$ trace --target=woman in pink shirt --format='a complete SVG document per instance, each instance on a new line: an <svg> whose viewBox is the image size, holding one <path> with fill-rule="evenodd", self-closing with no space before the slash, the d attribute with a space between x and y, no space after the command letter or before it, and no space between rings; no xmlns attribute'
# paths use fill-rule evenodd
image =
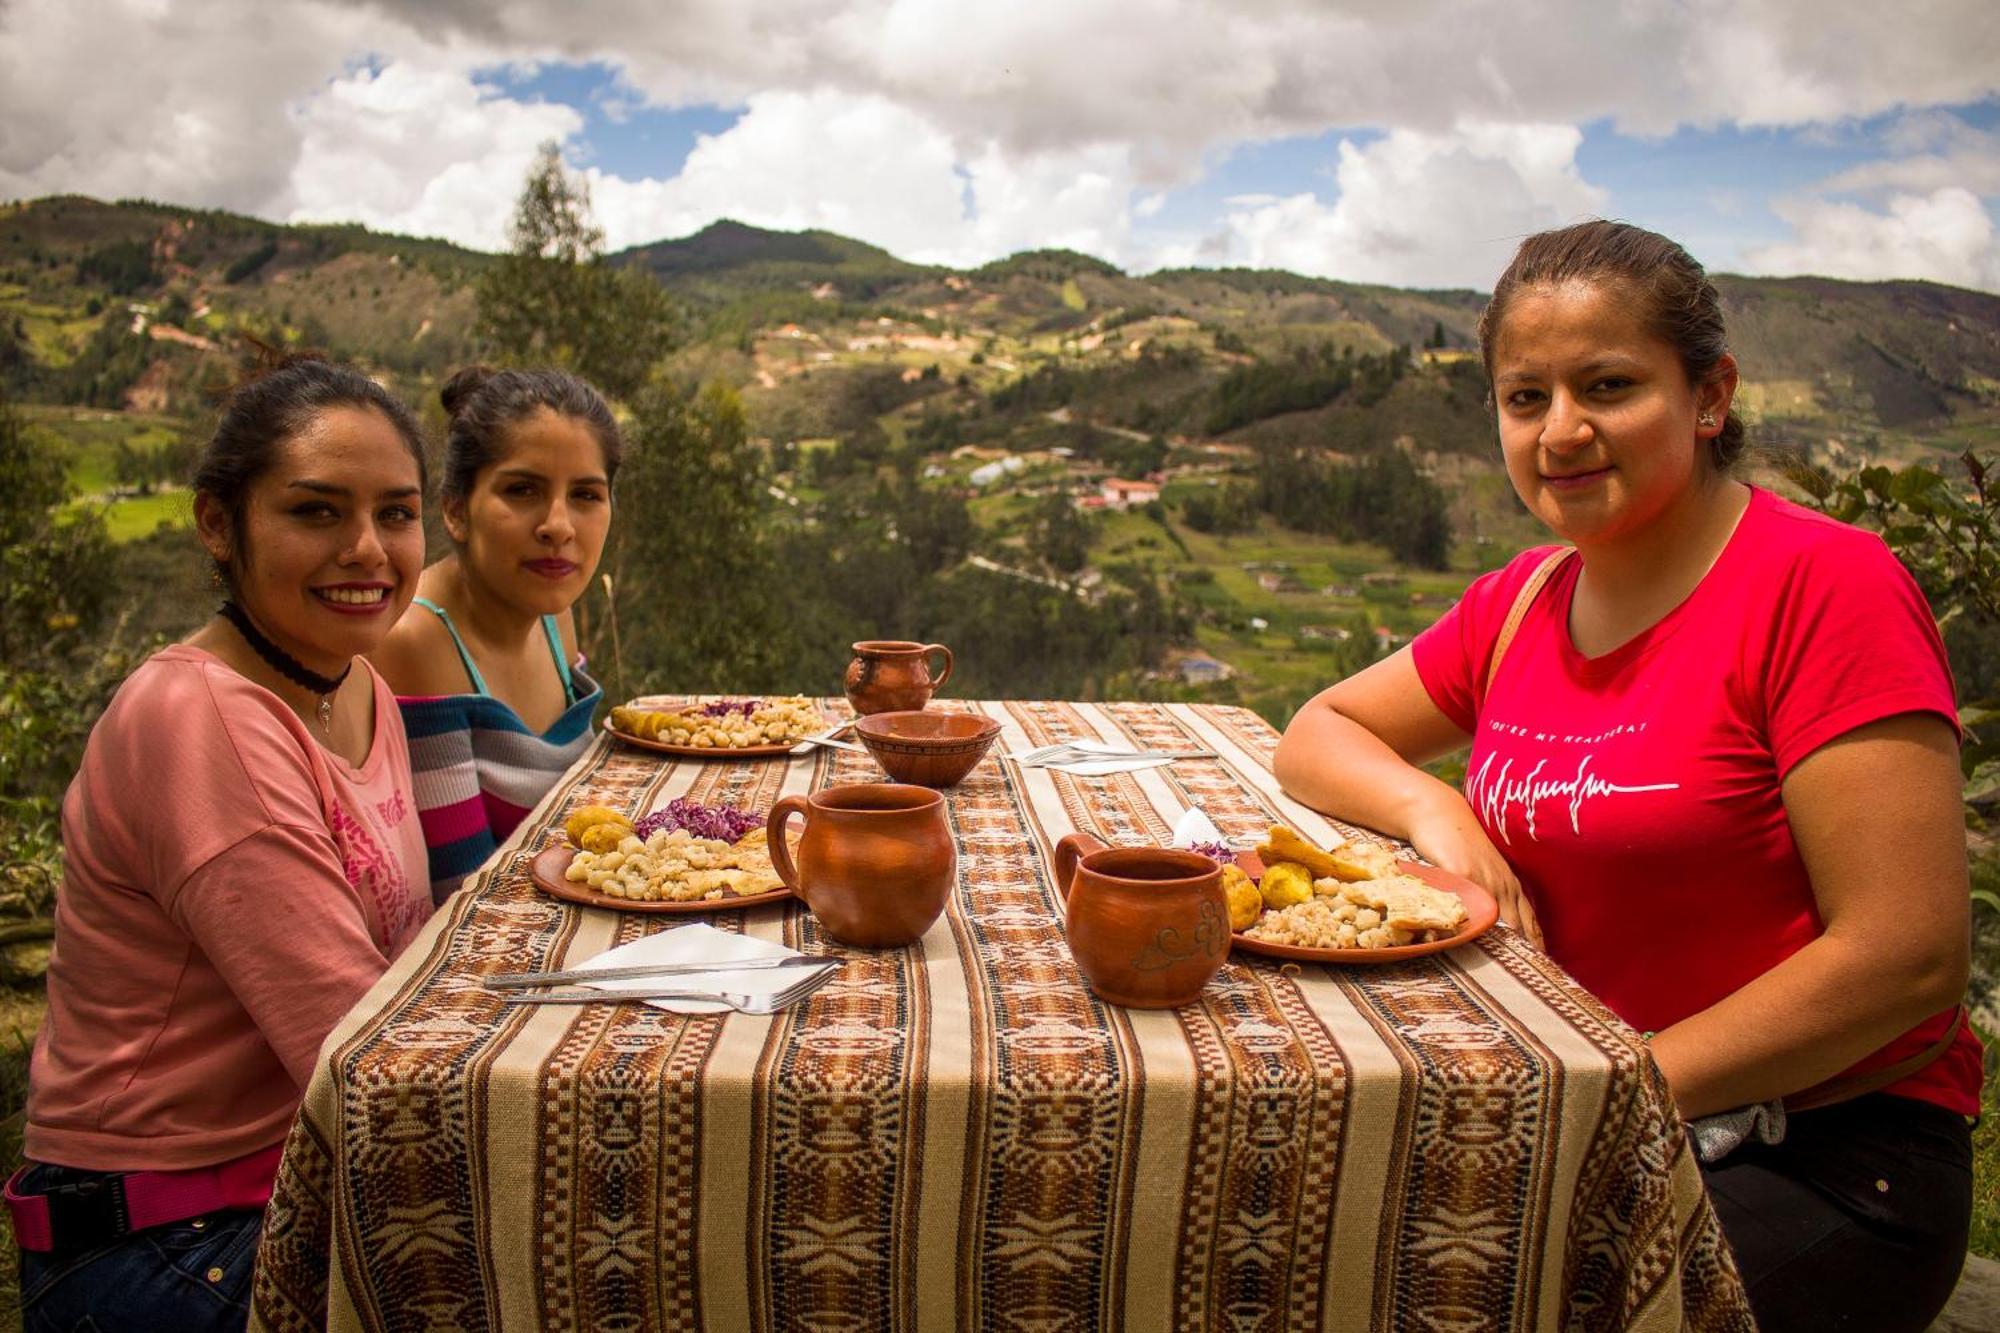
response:
<svg viewBox="0 0 2000 1333"><path fill-rule="evenodd" d="M290 358L234 390L193 477L196 525L229 599L192 637L151 657L126 680L95 727L63 808L66 869L48 975L49 1012L33 1053L23 1168L6 1191L22 1252L21 1305L26 1328L242 1329L258 1231L284 1141L325 1036L413 937L430 912L424 844L411 793L407 745L393 695L365 661L409 603L422 564L425 470L418 428L406 407L358 371L315 358Z"/></svg>
<svg viewBox="0 0 2000 1333"><path fill-rule="evenodd" d="M1969 966L1969 907L1953 690L1937 628L1917 587L1879 538L1795 506L1732 475L1744 434L1730 407L1738 379L1714 286L1678 244L1625 224L1593 222L1528 238L1503 276L1479 327L1506 467L1523 504L1571 548L1541 547L1475 582L1460 603L1406 649L1321 693L1291 721L1275 765L1287 790L1316 807L1408 840L1424 856L1493 890L1507 923L1525 932L1631 1025L1644 1031L1703 1159L1703 1172L1762 1329L1922 1330L1949 1296L1965 1253L1970 1207L1969 1128L1979 1103L1982 1053L1959 1011ZM1463 793L1413 766L1471 745Z"/></svg>

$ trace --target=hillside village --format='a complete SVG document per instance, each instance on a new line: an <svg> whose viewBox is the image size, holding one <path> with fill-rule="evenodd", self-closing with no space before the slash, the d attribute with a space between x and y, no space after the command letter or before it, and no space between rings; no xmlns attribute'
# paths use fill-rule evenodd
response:
<svg viewBox="0 0 2000 1333"><path fill-rule="evenodd" d="M672 295L681 323L662 371L679 383L729 385L782 508L806 522L835 493L900 476L968 515L965 566L1093 603L1145 577L1185 611L1192 630L1151 668L1157 685L1245 701L1278 719L1319 684L1401 643L1449 606L1467 580L1536 537L1498 469L1474 336L1480 293L1399 291L1268 272L1181 270L1137 276L1070 252L1028 252L966 273L926 268L830 233L777 233L721 222L694 236L624 251L608 262L648 272ZM442 375L478 356L474 287L491 256L353 227L290 227L148 204L49 199L0 207L0 374L47 446L69 453L76 493L105 504L115 532L132 539L186 519L170 468L245 334L357 358L428 413ZM1747 378L1742 400L1765 441L1833 466L1953 454L2000 423L2000 298L1931 285L1722 278Z"/></svg>

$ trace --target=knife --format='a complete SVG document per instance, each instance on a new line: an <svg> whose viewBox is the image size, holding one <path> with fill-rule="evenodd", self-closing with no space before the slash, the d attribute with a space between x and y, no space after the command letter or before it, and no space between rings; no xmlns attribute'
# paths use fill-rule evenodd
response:
<svg viewBox="0 0 2000 1333"><path fill-rule="evenodd" d="M671 962L608 968L580 968L552 971L489 975L481 979L482 985L490 990L609 980L630 979L714 972L728 972L816 966L839 967L842 960L824 957L786 956L720 961Z"/></svg>
<svg viewBox="0 0 2000 1333"><path fill-rule="evenodd" d="M1095 760L1075 761L1046 765L1048 771L1064 773L1077 776L1106 776L1121 773L1142 771L1167 765L1174 761L1169 756L1153 756Z"/></svg>

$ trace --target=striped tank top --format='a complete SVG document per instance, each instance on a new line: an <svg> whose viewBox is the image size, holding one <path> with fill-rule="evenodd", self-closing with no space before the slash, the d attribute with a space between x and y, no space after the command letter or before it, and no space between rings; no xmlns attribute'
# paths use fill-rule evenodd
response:
<svg viewBox="0 0 2000 1333"><path fill-rule="evenodd" d="M397 697L408 738L414 794L427 848L433 902L441 904L469 873L479 868L592 742L592 718L602 690L578 665L574 670L564 656L555 617L543 617L543 625L569 704L547 731L533 733L510 706L492 696L448 613L429 598L413 600L439 617L457 649L475 692L443 696Z"/></svg>

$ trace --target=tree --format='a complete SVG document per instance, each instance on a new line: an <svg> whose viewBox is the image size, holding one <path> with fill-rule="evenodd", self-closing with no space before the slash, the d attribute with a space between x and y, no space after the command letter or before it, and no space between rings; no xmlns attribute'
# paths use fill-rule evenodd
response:
<svg viewBox="0 0 2000 1333"><path fill-rule="evenodd" d="M93 512L65 513L61 509L69 494L64 456L52 449L38 448L0 390L0 663L25 668L57 668L80 629L100 614L109 595L111 550L101 518Z"/></svg>
<svg viewBox="0 0 2000 1333"><path fill-rule="evenodd" d="M1082 570L1088 561L1095 529L1089 518L1078 509L1069 495L1056 491L1042 501L1035 513L1033 547L1050 569L1061 575L1072 575Z"/></svg>
<svg viewBox="0 0 2000 1333"><path fill-rule="evenodd" d="M604 234L591 218L587 183L565 171L556 143L544 143L524 185L510 231L511 250L481 278L477 288L480 332L503 361L554 365L573 370L615 397L630 399L671 345L675 315L672 303L656 281L642 271L613 267L603 257Z"/></svg>
<svg viewBox="0 0 2000 1333"><path fill-rule="evenodd" d="M1920 462L1897 470L1873 465L1838 479L1790 455L1781 460L1788 476L1805 494L1807 503L1836 519L1877 530L1924 591L1945 640L1960 700L1960 722L1966 732L1960 752L1969 825L1984 827L2000 812L2000 674L1996 674L1996 647L2000 647L2000 486L1994 485L1993 461L1969 450L1959 458L1963 484ZM1976 887L1972 896L2000 912L2000 894Z"/></svg>
<svg viewBox="0 0 2000 1333"><path fill-rule="evenodd" d="M9 320L0 317L0 391L25 385L32 376L33 362L24 325L18 315Z"/></svg>
<svg viewBox="0 0 2000 1333"><path fill-rule="evenodd" d="M763 457L747 443L741 399L726 383L710 383L691 398L664 381L654 381L635 398L625 461L618 480L621 514L613 557L614 602L627 662L634 664L634 679L616 683L626 695L646 690L738 692L788 686L790 628L785 591L769 557L769 504Z"/></svg>
<svg viewBox="0 0 2000 1333"><path fill-rule="evenodd" d="M67 480L63 456L31 439L0 389L0 910L10 915L44 912L53 898L61 860L56 819L64 789L78 762L88 730L126 666L117 655L90 656L87 636L103 616L113 590L112 549L100 517L93 511L66 512Z"/></svg>

